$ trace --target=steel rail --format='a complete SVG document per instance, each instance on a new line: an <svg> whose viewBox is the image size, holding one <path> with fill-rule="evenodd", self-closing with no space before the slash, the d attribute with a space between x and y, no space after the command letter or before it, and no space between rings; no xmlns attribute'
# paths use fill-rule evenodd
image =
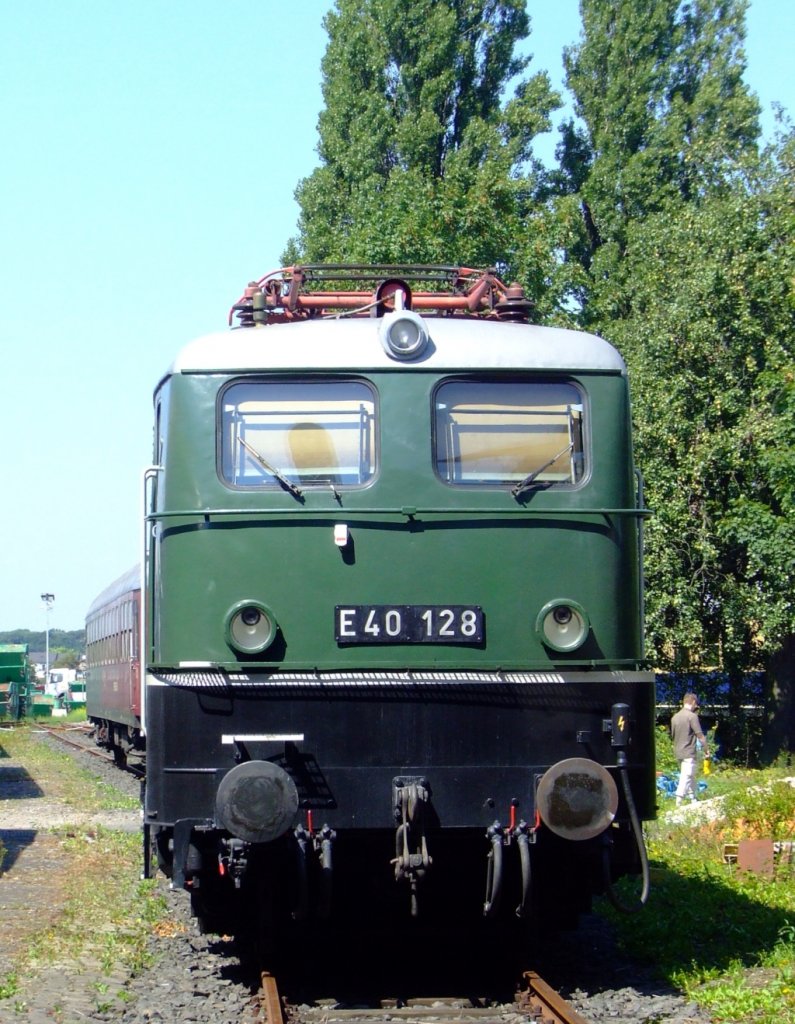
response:
<svg viewBox="0 0 795 1024"><path fill-rule="evenodd" d="M261 987L257 996L260 1014L263 1024L284 1024L284 1016L282 1010L282 1005L275 976L264 970L261 975Z"/></svg>
<svg viewBox="0 0 795 1024"><path fill-rule="evenodd" d="M550 986L535 971L526 971L523 975L528 987L526 991L521 994L520 1007L528 1010L535 1015L540 1024L590 1024L561 995Z"/></svg>
<svg viewBox="0 0 795 1024"><path fill-rule="evenodd" d="M43 731L50 737L65 745L98 758L120 768L112 755L106 751L93 746L78 742L66 735L62 729L43 726ZM142 768L128 765L121 769L139 778L145 774ZM87 735L87 730L79 730Z"/></svg>
<svg viewBox="0 0 795 1024"><path fill-rule="evenodd" d="M62 728L58 728L43 726L42 729L46 734L64 744L101 759L112 761L112 757L104 751L77 741L66 735ZM89 732L81 727L80 731L87 735Z"/></svg>

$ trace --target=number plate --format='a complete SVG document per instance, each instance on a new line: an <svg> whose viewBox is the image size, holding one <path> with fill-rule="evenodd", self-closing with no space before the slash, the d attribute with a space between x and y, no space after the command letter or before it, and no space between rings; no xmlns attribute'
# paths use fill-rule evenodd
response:
<svg viewBox="0 0 795 1024"><path fill-rule="evenodd" d="M346 605L335 607L335 637L338 644L433 643L478 644L483 641L483 612L480 606L446 605Z"/></svg>

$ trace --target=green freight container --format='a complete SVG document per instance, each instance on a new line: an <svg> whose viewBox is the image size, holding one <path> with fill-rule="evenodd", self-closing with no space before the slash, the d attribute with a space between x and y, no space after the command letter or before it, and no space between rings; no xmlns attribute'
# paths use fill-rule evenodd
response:
<svg viewBox="0 0 795 1024"><path fill-rule="evenodd" d="M18 720L24 717L28 710L32 691L31 674L28 659L28 644L0 644L0 717Z"/></svg>

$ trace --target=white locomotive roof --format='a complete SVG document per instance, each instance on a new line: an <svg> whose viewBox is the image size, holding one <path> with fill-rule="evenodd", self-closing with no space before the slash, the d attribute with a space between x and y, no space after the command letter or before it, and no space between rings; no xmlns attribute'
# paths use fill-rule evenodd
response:
<svg viewBox="0 0 795 1024"><path fill-rule="evenodd" d="M230 330L200 337L180 350L168 373L294 370L416 370L449 371L472 369L533 369L625 373L625 363L614 347L600 337L584 332L484 319L453 317L424 317L432 343L419 359L403 361L388 357L379 339L377 318L343 318L317 319Z"/></svg>

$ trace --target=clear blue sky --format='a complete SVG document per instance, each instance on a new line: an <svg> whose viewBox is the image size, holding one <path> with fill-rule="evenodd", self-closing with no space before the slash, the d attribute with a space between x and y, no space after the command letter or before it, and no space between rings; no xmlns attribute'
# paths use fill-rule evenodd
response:
<svg viewBox="0 0 795 1024"><path fill-rule="evenodd" d="M224 328L228 309L248 281L279 265L279 254L296 227L295 185L315 167L316 121L321 106L320 61L327 41L321 23L329 0L310 0L293 8L267 0L253 4L239 0L4 0L0 52L0 249L0 630L45 627L42 592L54 593L51 628L79 629L92 598L139 557L141 472L150 460L152 390L178 348L195 335ZM795 37L795 6L784 0L752 0L748 22L748 81L763 105L765 131L773 131L771 104L778 100L793 113L792 41ZM557 86L562 81L561 50L580 34L577 0L527 0L534 27L527 49L535 55L532 70L546 69Z"/></svg>

